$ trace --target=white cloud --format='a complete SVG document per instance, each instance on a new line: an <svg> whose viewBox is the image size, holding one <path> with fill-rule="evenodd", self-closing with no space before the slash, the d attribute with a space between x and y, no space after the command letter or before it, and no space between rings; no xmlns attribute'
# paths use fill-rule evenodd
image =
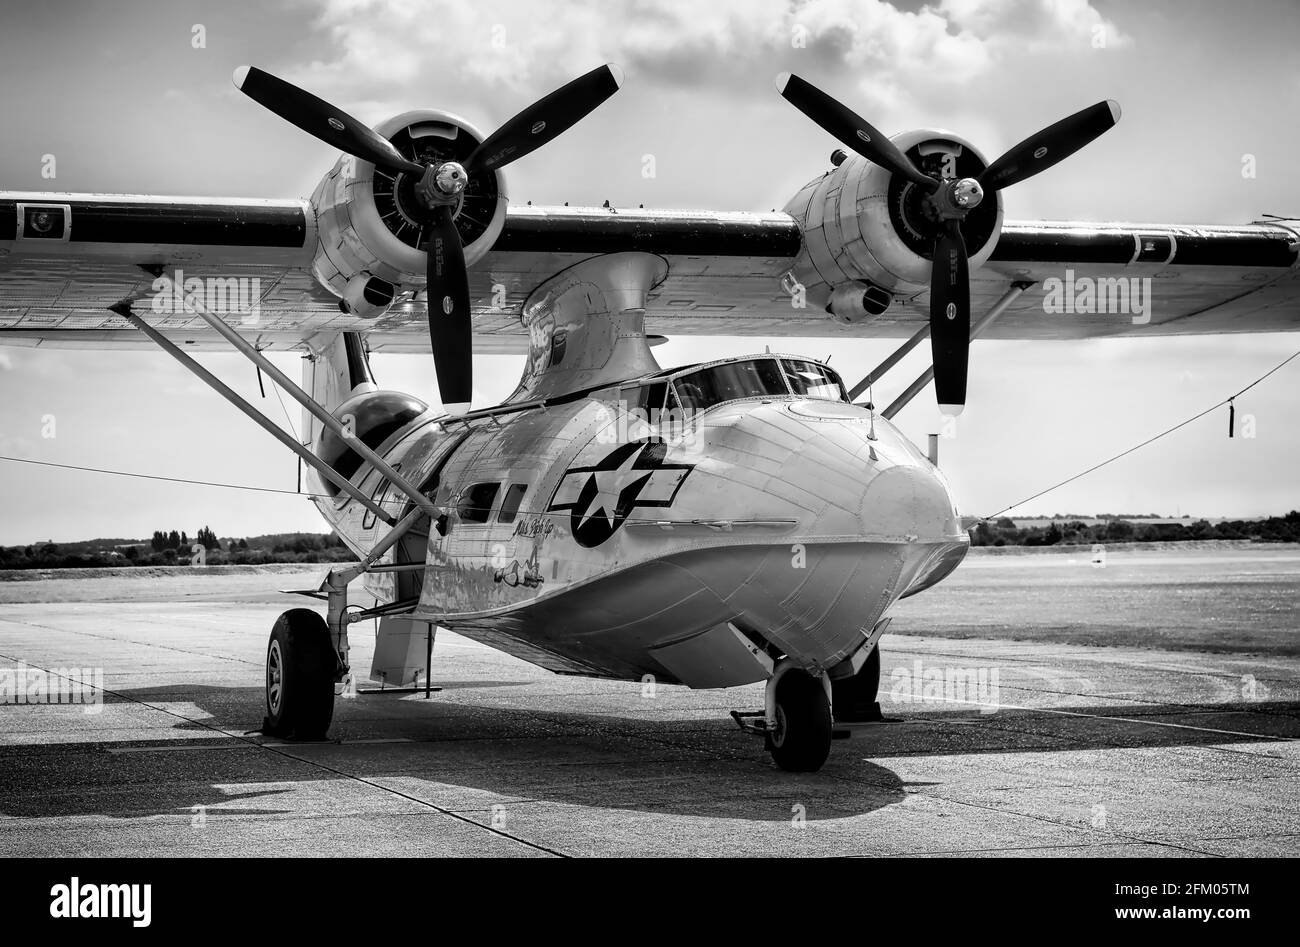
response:
<svg viewBox="0 0 1300 947"><path fill-rule="evenodd" d="M991 42L1012 43L1040 50L1093 49L1093 40L1100 29L1107 48L1129 45L1133 39L1120 31L1115 23L1106 19L1086 0L940 0L939 8L951 24Z"/></svg>
<svg viewBox="0 0 1300 947"><path fill-rule="evenodd" d="M1085 0L942 0L911 13L881 0L664 0L619 3L580 0L558 4L523 2L479 4L401 0L380 7L368 0L321 0L314 25L335 45L336 53L285 75L325 96L339 95L339 105L388 102L391 112L409 107L412 101L437 101L440 91L451 97L504 89L535 96L606 60L620 63L631 81L689 89L703 95L767 88L776 74L790 67L815 80L836 77L853 81L863 108L966 92L971 81L990 72L1004 54L1088 54L1095 27L1106 28L1108 48L1130 41Z"/></svg>

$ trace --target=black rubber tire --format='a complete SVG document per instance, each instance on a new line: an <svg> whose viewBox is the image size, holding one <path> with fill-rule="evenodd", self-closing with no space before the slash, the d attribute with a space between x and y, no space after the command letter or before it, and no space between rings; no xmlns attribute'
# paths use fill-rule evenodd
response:
<svg viewBox="0 0 1300 947"><path fill-rule="evenodd" d="M309 609L298 608L281 613L274 624L268 645L266 677L266 715L263 725L263 733L283 738L301 740L324 740L332 719L337 661L327 623L319 614ZM276 666L279 670L279 692L274 689Z"/></svg>
<svg viewBox="0 0 1300 947"><path fill-rule="evenodd" d="M832 738L832 724L830 704L821 681L804 671L795 669L783 674L776 686L777 728L768 735L768 748L777 767L790 772L814 772L820 769L829 756Z"/></svg>
<svg viewBox="0 0 1300 947"><path fill-rule="evenodd" d="M832 704L834 720L839 723L876 721L882 719L878 699L881 670L881 659L879 645L875 645L857 675L832 682Z"/></svg>

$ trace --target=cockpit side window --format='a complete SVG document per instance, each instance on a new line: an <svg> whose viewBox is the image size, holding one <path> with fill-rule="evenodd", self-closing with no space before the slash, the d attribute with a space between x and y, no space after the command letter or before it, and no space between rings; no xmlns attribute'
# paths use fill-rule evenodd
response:
<svg viewBox="0 0 1300 947"><path fill-rule="evenodd" d="M719 364L675 378L674 387L682 408L688 412L705 410L723 402L768 395L788 395L789 391L775 359L765 358Z"/></svg>
<svg viewBox="0 0 1300 947"><path fill-rule="evenodd" d="M783 359L781 365L794 393L807 397L843 401L849 400L838 376L828 368L810 361L794 359Z"/></svg>
<svg viewBox="0 0 1300 947"><path fill-rule="evenodd" d="M622 392L622 396L626 403L627 410L640 410L646 412L647 416L664 408L666 394L669 383L660 381L641 385L634 388L626 389Z"/></svg>

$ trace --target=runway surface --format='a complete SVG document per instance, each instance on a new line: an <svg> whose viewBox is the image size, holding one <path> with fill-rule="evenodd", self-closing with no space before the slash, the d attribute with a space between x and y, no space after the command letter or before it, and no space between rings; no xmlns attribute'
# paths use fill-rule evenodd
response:
<svg viewBox="0 0 1300 947"><path fill-rule="evenodd" d="M883 644L882 706L901 722L871 726L836 744L823 772L803 776L776 771L758 739L736 730L727 713L761 708L761 685L714 692L558 677L447 633L439 633L434 660L435 695L369 694L337 702L331 744L290 744L246 733L262 722L264 648L275 614L303 601L273 592L310 581L277 575L103 581L95 602L95 581L76 583L79 595L61 594L59 583L6 583L9 604L0 605L0 669L35 668L102 678L103 706L0 705L0 855L843 855L1300 855L1300 657L1294 656L1300 607L1300 552L1276 556L1220 555L1213 580L1236 588L1267 575L1269 601L1247 628L1281 644L1272 652L1241 650L1238 601L1207 594L1180 556L1171 564L1113 555L1105 570L1037 557L971 561L946 585L902 604L893 630L952 635L889 634ZM1230 628L1230 653L1156 648L1161 639L1114 618L1115 593L1172 627ZM1089 602L1107 646L1072 645L1059 617L1063 584L1070 586L1072 623L1090 629ZM353 667L367 669L374 639L367 624L353 635ZM976 588L1006 596L1003 605L970 602ZM935 687L934 672L956 683Z"/></svg>

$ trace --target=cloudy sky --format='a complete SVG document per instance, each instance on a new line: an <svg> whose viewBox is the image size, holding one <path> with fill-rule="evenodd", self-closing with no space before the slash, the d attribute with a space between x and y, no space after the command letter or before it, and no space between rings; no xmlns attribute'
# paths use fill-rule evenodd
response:
<svg viewBox="0 0 1300 947"><path fill-rule="evenodd" d="M55 1L0 11L0 62L8 90L0 104L0 189L45 190L40 156L57 156L57 190L256 197L306 196L336 157L329 149L246 100L229 82L234 66L250 62L300 84L371 123L413 106L445 107L489 130L543 93L604 60L619 62L628 78L618 96L556 142L509 169L512 199L763 211L779 206L822 168L834 143L776 96L772 77L790 69L825 87L889 133L917 127L951 127L995 155L1033 130L1103 98L1123 103L1122 123L1077 156L1006 194L1007 217L1240 224L1265 214L1300 215L1300 183L1293 169L1300 138L1292 107L1300 93L1300 10L1291 2L1012 0L947 0L926 4L869 0L734 0L702 2L262 2L78 3ZM975 343L969 401L955 439L942 441L942 459L965 513L990 514L1158 433L1238 390L1300 347L1300 334L1046 343ZM0 348L0 454L198 479L294 489L296 460L162 353L86 353ZM1016 512L1144 512L1247 516L1300 508L1300 426L1293 424L1300 358L1239 401L1239 413L1255 416L1256 439L1226 439L1226 409ZM0 463L0 543L124 536L209 525L223 536L324 527L306 500ZM655 351L665 365L792 344L774 340L679 339ZM376 357L380 382L434 400L432 362L426 356ZM516 382L522 359L481 356L475 363L482 404L500 399ZM895 343L835 341L833 363L850 381L866 373ZM237 356L208 355L201 360L248 397L258 398L254 371ZM939 423L928 391L898 417L903 429L921 443ZM929 364L918 350L876 390L883 403ZM807 339L796 347L823 358L833 345ZM641 177L643 154L655 154L657 178ZM1256 178L1240 174L1246 154L1255 156ZM56 437L41 437L46 415L56 417ZM298 359L284 355L278 364L296 376ZM267 414L286 417L268 391ZM207 45L193 48L197 24Z"/></svg>

